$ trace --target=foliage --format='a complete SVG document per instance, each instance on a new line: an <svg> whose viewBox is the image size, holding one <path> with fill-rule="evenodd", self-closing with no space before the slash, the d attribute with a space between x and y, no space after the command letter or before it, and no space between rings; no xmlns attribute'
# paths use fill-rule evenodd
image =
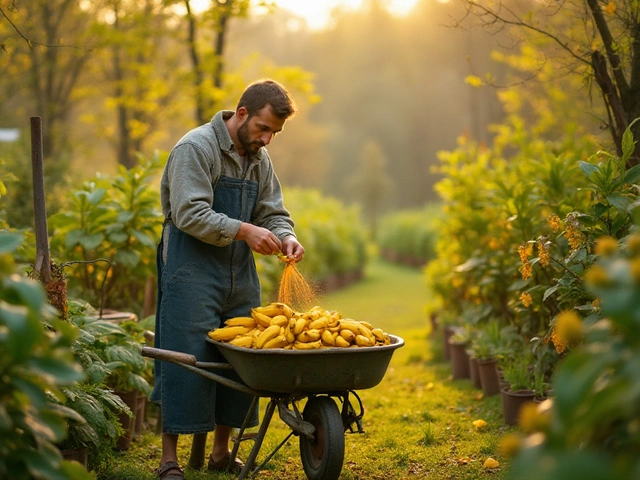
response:
<svg viewBox="0 0 640 480"><path fill-rule="evenodd" d="M435 257L435 248L438 232L436 225L436 221L442 218L442 212L440 206L433 204L418 210L408 210L386 215L381 221L377 242L383 252L387 252L402 259L419 263L423 265L427 263Z"/></svg>
<svg viewBox="0 0 640 480"><path fill-rule="evenodd" d="M359 209L347 206L337 199L324 196L317 190L284 189L284 201L295 223L295 229L298 239L305 248L305 259L299 265L300 271L309 282L319 282L332 274L342 274L361 271L367 260L367 230L361 220ZM276 293L282 270L282 263L274 257L256 256L263 292L263 298L269 298Z"/></svg>
<svg viewBox="0 0 640 480"><path fill-rule="evenodd" d="M68 260L63 265L70 267L69 295L87 299L90 304L113 308L140 308L144 300L144 287L147 277L155 274L155 253L160 234L162 214L160 210L159 193L153 185L166 160L166 156L158 154L128 171L122 166L116 176L98 174L94 179L85 182L73 194L66 209L49 219L53 236L51 243L52 255Z"/></svg>
<svg viewBox="0 0 640 480"><path fill-rule="evenodd" d="M560 365L553 380L554 399L550 412L550 422L534 434L536 440L524 442L524 448L515 460L512 478L523 479L542 477L552 480L566 478L566 473L582 471L581 478L590 479L602 478L621 479L636 478L640 472L640 462L637 456L640 444L637 426L640 420L640 235L637 228L621 240L618 245L597 260L587 277L589 291L600 300L601 313L586 325L584 343L571 352Z"/></svg>
<svg viewBox="0 0 640 480"><path fill-rule="evenodd" d="M67 432L67 420L83 423L83 418L71 409L59 404L64 398L62 387L72 385L83 377L82 370L73 361L70 349L76 333L72 327L55 318L55 313L46 303L45 295L40 285L14 274L12 263L4 261L5 257L11 257L13 250L21 241L18 235L3 233L0 237L0 254L3 260L0 275L0 425L0 474L3 478L82 479L90 477L79 464L63 461L59 451L55 444L63 440Z"/></svg>

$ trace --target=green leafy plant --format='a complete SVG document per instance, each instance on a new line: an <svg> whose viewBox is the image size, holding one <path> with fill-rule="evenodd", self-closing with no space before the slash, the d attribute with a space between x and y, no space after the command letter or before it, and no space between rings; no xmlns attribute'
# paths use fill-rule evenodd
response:
<svg viewBox="0 0 640 480"><path fill-rule="evenodd" d="M44 291L40 285L13 273L12 261L8 259L21 241L20 235L0 233L0 341L0 477L5 478L25 479L29 478L50 479L86 479L91 478L80 464L63 461L56 444L66 437L68 419L82 423L84 419L72 409L60 404L64 401L63 387L73 385L83 377L82 369L74 361L70 346L74 340L75 330L72 326L57 319L52 308L47 305Z"/></svg>
<svg viewBox="0 0 640 480"><path fill-rule="evenodd" d="M506 361L500 362L504 378L509 385L512 391L525 390L534 390L534 382L533 373L531 368L532 362L532 358L528 351L526 354L514 354Z"/></svg>
<svg viewBox="0 0 640 480"><path fill-rule="evenodd" d="M128 170L121 166L117 176L111 176L98 174L94 179L84 182L81 188L74 192L66 209L50 218L50 224L53 235L51 243L52 252L59 258L67 259L65 265L70 269L69 280L69 295L78 298L86 298L92 305L113 308L139 309L144 302L144 287L147 277L155 274L155 253L162 224L162 217L158 190L152 186L167 159L165 155L157 154L149 159L141 159L140 165Z"/></svg>

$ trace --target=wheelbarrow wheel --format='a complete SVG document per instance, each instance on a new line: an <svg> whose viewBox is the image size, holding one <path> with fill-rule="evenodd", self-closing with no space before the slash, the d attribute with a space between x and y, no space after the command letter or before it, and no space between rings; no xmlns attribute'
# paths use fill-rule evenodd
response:
<svg viewBox="0 0 640 480"><path fill-rule="evenodd" d="M304 470L309 480L337 480L342 469L344 454L344 428L341 415L337 406L333 399L327 396L320 396L309 399L303 411L303 419L316 427L313 440L308 439L305 435L300 435L300 452Z"/></svg>

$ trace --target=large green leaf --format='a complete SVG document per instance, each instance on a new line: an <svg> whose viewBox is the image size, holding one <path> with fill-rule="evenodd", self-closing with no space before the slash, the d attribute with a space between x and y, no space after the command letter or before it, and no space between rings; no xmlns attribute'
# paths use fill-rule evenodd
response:
<svg viewBox="0 0 640 480"><path fill-rule="evenodd" d="M126 250L122 249L117 252L115 258L117 262L129 268L134 268L139 264L140 258L137 252L130 250Z"/></svg>
<svg viewBox="0 0 640 480"><path fill-rule="evenodd" d="M103 188L96 188L95 190L90 193L87 197L88 200L90 204L95 205L99 204L103 199L107 191Z"/></svg>
<svg viewBox="0 0 640 480"><path fill-rule="evenodd" d="M0 253L7 253L12 252L21 245L24 235L20 233L0 232Z"/></svg>
<svg viewBox="0 0 640 480"><path fill-rule="evenodd" d="M591 174L599 170L598 166L584 161L580 161L579 164L579 168L590 178Z"/></svg>
<svg viewBox="0 0 640 480"><path fill-rule="evenodd" d="M143 232L137 230L133 230L132 234L139 242L145 246L152 248L156 246L156 241L150 236Z"/></svg>
<svg viewBox="0 0 640 480"><path fill-rule="evenodd" d="M42 385L25 376L20 377L16 375L11 378L11 382L16 388L27 396L31 404L33 404L36 409L42 408L50 402L46 395Z"/></svg>
<svg viewBox="0 0 640 480"><path fill-rule="evenodd" d="M94 234L85 234L81 235L78 239L78 243L86 249L91 250L97 248L104 239L104 233L96 233Z"/></svg>
<svg viewBox="0 0 640 480"><path fill-rule="evenodd" d="M628 170L627 171L624 176L623 180L623 184L632 184L637 183L640 179L640 165L635 165L635 166Z"/></svg>
<svg viewBox="0 0 640 480"><path fill-rule="evenodd" d="M4 282L5 293L14 297L14 300L21 304L26 305L33 310L39 312L45 302L45 294L43 289L40 284L34 281L23 278L16 275L6 278Z"/></svg>
<svg viewBox="0 0 640 480"><path fill-rule="evenodd" d="M32 358L28 363L31 367L50 378L50 380L57 384L66 385L71 384L82 379L84 374L80 367L63 360L52 358Z"/></svg>
<svg viewBox="0 0 640 480"><path fill-rule="evenodd" d="M606 364L599 358L593 358L582 352L574 352L559 366L554 383L554 393L556 397L555 401L561 417L569 422L575 421L573 417L579 409L581 402L585 401L587 394L593 387L594 383L606 368Z"/></svg>
<svg viewBox="0 0 640 480"><path fill-rule="evenodd" d="M612 205L619 211L622 213L626 213L629 206L630 202L628 198L622 195L614 193L606 197L607 201Z"/></svg>

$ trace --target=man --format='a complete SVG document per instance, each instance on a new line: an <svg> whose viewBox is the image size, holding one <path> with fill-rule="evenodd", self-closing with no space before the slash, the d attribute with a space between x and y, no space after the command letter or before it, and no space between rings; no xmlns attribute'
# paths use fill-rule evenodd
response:
<svg viewBox="0 0 640 480"><path fill-rule="evenodd" d="M209 331L223 325L227 318L250 315L250 309L260 305L260 288L252 251L266 256L281 252L293 261L302 261L304 249L295 236L289 212L284 208L281 188L265 146L282 130L286 120L295 114L295 104L282 86L270 79L252 83L242 94L235 111L219 111L209 123L187 133L171 151L161 182L161 199L165 222L158 252L158 298L155 345L160 348L193 354L199 361L224 361L216 349L205 338ZM221 385L173 364L155 361L156 380L151 398L162 407L162 455L157 475L166 480L184 479L177 457L178 434L198 434L215 430L213 447L207 467L212 471L225 469L230 460L229 442L231 430L241 426L252 400L251 396ZM231 459L232 470L239 472L243 465L239 459ZM257 425L257 408L251 426Z"/></svg>

